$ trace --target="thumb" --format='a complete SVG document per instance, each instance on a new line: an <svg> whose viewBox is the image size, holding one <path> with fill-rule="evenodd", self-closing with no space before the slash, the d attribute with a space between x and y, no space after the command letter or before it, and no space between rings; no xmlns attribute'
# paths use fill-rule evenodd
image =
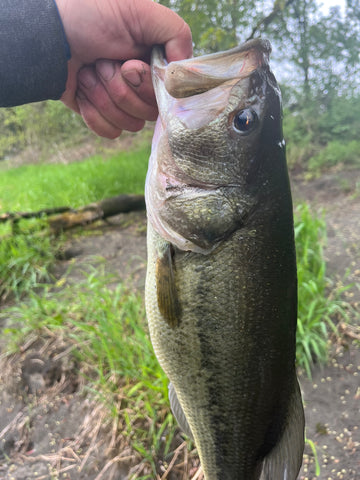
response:
<svg viewBox="0 0 360 480"><path fill-rule="evenodd" d="M131 4L136 11L135 13L138 20L138 33L143 38L135 38L138 42L150 47L156 44L164 44L166 56L169 62L191 57L192 55L192 39L190 27L182 18L173 11L166 7L157 3L146 0L139 0Z"/></svg>

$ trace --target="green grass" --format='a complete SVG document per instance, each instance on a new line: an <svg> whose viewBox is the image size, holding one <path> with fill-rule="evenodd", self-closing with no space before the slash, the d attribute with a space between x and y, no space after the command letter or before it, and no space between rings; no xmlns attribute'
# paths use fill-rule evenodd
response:
<svg viewBox="0 0 360 480"><path fill-rule="evenodd" d="M326 224L321 214L313 214L308 204L300 204L295 211L295 235L297 255L298 283L298 314L297 337L297 364L306 371L307 375L311 378L311 369L315 363L326 363L329 347L328 343L329 331L337 335L336 323L336 317L340 316L347 321L347 311L348 305L340 299L343 290L350 287L345 287L341 290L334 289L326 274L326 263L324 257L323 250L326 244Z"/></svg>
<svg viewBox="0 0 360 480"><path fill-rule="evenodd" d="M3 312L2 316L12 318L14 323L5 330L8 340L7 352L15 351L31 335L46 336L46 332L57 332L71 341L74 347L71 354L77 357L82 373L87 379L87 385L108 407L111 414L120 416L123 434L134 451L138 453L146 467L142 478L155 478L158 460L171 454L176 427L173 417L169 412L167 396L167 379L155 359L147 329L142 298L127 291L120 283L113 291L106 286L113 281L96 270L86 276L83 282L75 287L61 281L54 286L39 284L50 279L49 269L54 262L59 246L59 240L51 238L43 220L20 221L16 232L12 232L9 226L3 230L0 245L0 295L5 296L12 292L19 297L27 292L26 301L18 301L17 305ZM106 159L97 156L83 161L67 165L51 165L29 166L4 171L0 178L0 202L2 211L33 210L63 205L79 206L120 193L142 193L150 147L146 146L129 153L123 152ZM346 318L346 304L342 302L327 277L323 251L326 241L326 224L320 213L313 214L307 204L297 206L295 214L295 231L298 261L299 305L297 344L297 363L310 377L313 364L327 361L329 331L336 333L337 315Z"/></svg>
<svg viewBox="0 0 360 480"><path fill-rule="evenodd" d="M315 155L311 156L308 163L309 173L319 177L321 173L332 167L339 167L344 168L344 165L356 167L360 167L360 142L356 140L345 143L335 140L336 141L331 141Z"/></svg>
<svg viewBox="0 0 360 480"><path fill-rule="evenodd" d="M173 440L176 430L176 424L169 410L167 395L167 380L156 359L149 337L142 298L126 290L122 284L117 281L117 287L112 291L108 287L109 282L115 283L116 278L106 276L94 269L90 274L85 275L82 283L78 284L74 296L74 286L69 284L62 285L62 290L55 293L50 286L43 285L41 293L32 293L28 300L3 312L2 316L12 318L14 326L4 330L3 334L8 337L8 352L15 351L29 335L37 334L42 338L46 337L46 332L54 332L70 340L74 347L72 353L78 360L80 370L87 379L87 388L94 392L108 407L112 415L119 416L123 435L127 438L134 451L138 452L150 473L142 478L155 478L158 458L169 454L173 445Z"/></svg>
<svg viewBox="0 0 360 480"><path fill-rule="evenodd" d="M94 156L82 161L65 165L55 164L27 165L2 171L0 175L0 212L32 211L61 206L77 207L123 193L143 193L148 159L150 152L150 146L143 142L137 149L127 152L123 151L108 157ZM18 297L34 288L39 281L50 280L48 269L54 262L56 254L62 245L61 239L51 236L44 220L23 220L16 225L16 233L11 222L0 224L0 302L10 294L14 294Z"/></svg>
<svg viewBox="0 0 360 480"><path fill-rule="evenodd" d="M18 232L0 237L0 303L4 300L11 294L18 299L24 294L30 292L42 281L50 281L50 276L49 269L54 264L56 255L60 248L63 242L62 237L54 238L50 233L46 223L40 220L34 221L23 221Z"/></svg>
<svg viewBox="0 0 360 480"><path fill-rule="evenodd" d="M155 478L159 463L173 454L175 446L176 423L169 410L167 395L167 380L155 357L149 337L142 298L126 290L122 284L94 268L76 288L64 278L54 285L40 285L34 280L37 290L30 292L27 299L4 311L1 315L12 322L3 333L7 339L7 353L15 352L30 336L46 337L51 332L73 344L71 355L77 358L79 369L86 380L86 388L95 394L108 408L109 414L119 417L122 435L134 453L139 455L139 461L144 468L143 480ZM328 349L328 333L335 330L336 315L346 315L345 304L337 300L329 288L323 251L326 240L326 225L321 215L312 214L307 204L296 207L295 227L298 261L299 289L299 309L297 347L297 364L310 375L314 363L326 362ZM38 258L35 239L39 232L34 232L34 240L30 237L23 250L29 250L29 262ZM108 284L116 284L116 289L109 289ZM14 273L14 281L20 276Z"/></svg>
<svg viewBox="0 0 360 480"><path fill-rule="evenodd" d="M120 152L107 158L97 155L80 162L76 162L65 165L57 164L26 165L1 172L0 179L0 212L15 211L33 211L60 206L78 207L96 201L123 193L131 193L138 194L143 193L148 160L150 152L150 146L146 145L133 151L125 152Z"/></svg>

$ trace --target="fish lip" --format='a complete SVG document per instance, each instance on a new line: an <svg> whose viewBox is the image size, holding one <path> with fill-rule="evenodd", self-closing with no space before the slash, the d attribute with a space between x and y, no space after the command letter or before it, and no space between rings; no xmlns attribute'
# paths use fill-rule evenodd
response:
<svg viewBox="0 0 360 480"><path fill-rule="evenodd" d="M178 191L182 192L185 190L194 190L213 191L221 189L232 188L239 188L242 186L239 184L204 184L203 185L197 184L187 184L183 183L179 185L170 185L165 188L166 191Z"/></svg>
<svg viewBox="0 0 360 480"><path fill-rule="evenodd" d="M257 38L246 42L230 50L210 54L197 57L168 63L165 57L165 52L163 46L154 46L151 55L151 68L155 92L158 96L160 87L159 80L162 87L170 97L179 99L205 92L221 85L227 82L237 80L241 78L249 76L255 70L262 67L268 63L271 50L271 46L268 40ZM234 56L238 60L234 63ZM239 58L242 62L239 65Z"/></svg>
<svg viewBox="0 0 360 480"><path fill-rule="evenodd" d="M203 182L196 179L192 178L181 172L180 177L188 177L184 180L179 180L174 176L167 174L163 173L161 176L163 177L165 186L164 187L164 193L177 192L182 193L186 191L213 191L221 189L234 188L241 188L244 186L240 183L213 183Z"/></svg>

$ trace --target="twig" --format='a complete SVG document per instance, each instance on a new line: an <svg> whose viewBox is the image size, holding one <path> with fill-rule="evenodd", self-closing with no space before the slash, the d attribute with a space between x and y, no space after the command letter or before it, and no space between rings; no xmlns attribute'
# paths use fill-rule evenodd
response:
<svg viewBox="0 0 360 480"><path fill-rule="evenodd" d="M250 35L247 40L253 39L256 32L263 26L263 30L265 30L268 25L274 20L279 13L287 8L294 0L287 0L286 4L282 7L278 4L274 6L274 8L271 13L262 19L254 26Z"/></svg>
<svg viewBox="0 0 360 480"><path fill-rule="evenodd" d="M199 480L203 478L203 473L201 465L200 465L196 473L192 479L190 480Z"/></svg>
<svg viewBox="0 0 360 480"><path fill-rule="evenodd" d="M81 472L87 461L89 457L92 452L100 442L96 442L97 437L101 427L103 420L102 416L95 427L95 433L90 445L85 455L79 468L79 472Z"/></svg>
<svg viewBox="0 0 360 480"><path fill-rule="evenodd" d="M184 455L184 471L183 480L187 480L186 477L187 477L188 465L188 450L186 447Z"/></svg>
<svg viewBox="0 0 360 480"><path fill-rule="evenodd" d="M186 446L186 441L185 441L174 451L174 455L168 467L164 473L160 480L165 480L170 472L176 460L184 446Z"/></svg>
<svg viewBox="0 0 360 480"><path fill-rule="evenodd" d="M43 216L47 216L57 214L64 213L71 210L71 207L56 207L58 208L43 209L38 211L32 212L9 212L0 214L0 224L11 220L16 222L21 219L40 218Z"/></svg>
<svg viewBox="0 0 360 480"><path fill-rule="evenodd" d="M0 439L12 428L23 415L20 411L14 418L0 433Z"/></svg>
<svg viewBox="0 0 360 480"><path fill-rule="evenodd" d="M106 463L106 464L99 473L94 480L100 480L105 472L114 464L132 460L134 459L134 456L132 455L124 457L123 457L120 455L113 458L113 459Z"/></svg>

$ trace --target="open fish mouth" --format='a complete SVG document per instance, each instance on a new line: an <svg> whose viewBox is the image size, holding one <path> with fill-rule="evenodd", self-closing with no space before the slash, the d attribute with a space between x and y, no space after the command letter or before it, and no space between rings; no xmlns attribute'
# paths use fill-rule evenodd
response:
<svg viewBox="0 0 360 480"><path fill-rule="evenodd" d="M241 46L235 48L226 52L222 52L215 54L205 55L199 58L194 58L168 64L164 56L164 51L160 46L153 49L152 59L153 73L162 80L167 91L173 98L184 98L205 92L229 81L245 77L268 62L268 58L271 51L271 45L267 40L255 39Z"/></svg>
<svg viewBox="0 0 360 480"><path fill-rule="evenodd" d="M248 77L251 73L268 63L268 58L271 48L268 41L256 39L243 46L238 47L226 52L215 54L206 55L202 57L167 64L162 47L154 47L152 55L152 71L154 87L159 107L160 116L165 128L169 117L173 116L178 118L187 128L196 129L203 127L221 114L228 102L232 88L240 79Z"/></svg>

